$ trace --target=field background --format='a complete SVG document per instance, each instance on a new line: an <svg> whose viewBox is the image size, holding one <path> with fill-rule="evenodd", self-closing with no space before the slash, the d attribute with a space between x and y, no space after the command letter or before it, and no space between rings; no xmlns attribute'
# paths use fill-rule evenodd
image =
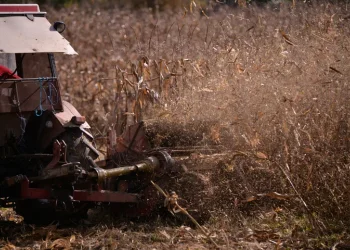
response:
<svg viewBox="0 0 350 250"><path fill-rule="evenodd" d="M240 1L240 6L229 7L219 3L200 1L184 1L180 3L144 8L143 3L128 8L121 0L118 5L105 1L75 3L69 2L57 10L49 6L44 7L51 21L62 20L68 25L64 35L80 55L75 57L56 55L63 98L71 102L88 120L97 139L105 137L109 127L113 123L120 127L144 119L153 145L159 147L199 146L216 149L216 153L208 158L197 152L182 161L209 178L213 195L208 197L212 219L204 225L213 232L213 239L224 249L328 249L338 243L338 249L349 240L350 165L349 160L350 142L349 138L350 18L348 1L282 1L276 4L252 5ZM82 224L75 228L38 228L15 230L7 245L51 247L60 244L70 247L121 249L205 249L213 247L198 230L185 226L170 226L160 220L149 222L137 222L119 221L112 223L105 220L91 226ZM206 170L198 170L199 165Z"/></svg>

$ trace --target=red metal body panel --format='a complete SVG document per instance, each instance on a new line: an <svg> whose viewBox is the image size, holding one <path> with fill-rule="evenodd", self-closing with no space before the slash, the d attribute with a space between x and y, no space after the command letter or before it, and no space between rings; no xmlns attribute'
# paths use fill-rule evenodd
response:
<svg viewBox="0 0 350 250"><path fill-rule="evenodd" d="M59 112L55 113L55 116L62 125L62 126L67 127L77 127L77 124L74 124L72 121L73 117L82 117L82 116L73 105L68 102L64 101L62 101L64 112ZM90 128L89 124L85 121L84 123L80 125L81 127L85 129L89 129Z"/></svg>
<svg viewBox="0 0 350 250"><path fill-rule="evenodd" d="M39 6L36 4L2 4L4 5L0 5L0 12L40 12Z"/></svg>
<svg viewBox="0 0 350 250"><path fill-rule="evenodd" d="M75 190L73 193L73 199L79 201L103 202L107 202L130 203L134 203L138 202L138 197L136 194L132 194L124 192L116 192L105 190L97 191ZM50 190L45 189L41 188L30 188L28 178L21 183L21 198L28 199L48 199L52 198Z"/></svg>
<svg viewBox="0 0 350 250"><path fill-rule="evenodd" d="M35 188L30 188L29 185L29 180L27 179L21 183L21 198L28 199L49 199L51 196L50 191L45 189Z"/></svg>
<svg viewBox="0 0 350 250"><path fill-rule="evenodd" d="M62 142L62 145L58 140L55 140L54 144L53 142L53 158L51 162L43 169L46 170L56 167L58 163L61 158L61 153L65 151L66 144L65 146Z"/></svg>
<svg viewBox="0 0 350 250"><path fill-rule="evenodd" d="M108 202L129 203L134 203L138 201L138 198L136 194L132 194L124 192L115 192L106 190L96 191L91 191L77 190L73 192L73 198L74 200L85 201L104 202Z"/></svg>

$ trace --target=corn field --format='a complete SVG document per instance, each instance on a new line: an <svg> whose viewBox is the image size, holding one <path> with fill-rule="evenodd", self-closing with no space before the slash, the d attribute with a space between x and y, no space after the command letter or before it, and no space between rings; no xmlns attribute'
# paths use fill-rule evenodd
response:
<svg viewBox="0 0 350 250"><path fill-rule="evenodd" d="M65 20L68 27L66 37L81 55L73 58L59 57L58 63L60 81L68 99L89 119L96 136L105 136L111 123L121 134L123 126L142 120L147 123L155 146L210 145L222 145L228 150L248 152L250 156L224 174L237 176L236 171L244 171L246 176L252 174L249 186L239 197L259 192L273 191L294 193L283 172L291 178L296 189L317 214L343 219L347 216L349 167L349 84L349 17L347 13L348 4L289 4L260 8L221 9L206 12L193 2L189 7L156 13L149 9L144 10L79 8L64 9L49 18ZM267 179L255 187L256 182L255 171L267 172ZM225 185L219 185L219 189L232 189ZM231 194L224 191L234 200L236 190Z"/></svg>
<svg viewBox="0 0 350 250"><path fill-rule="evenodd" d="M206 161L201 154L193 154L185 161L192 166L200 166L211 181L213 195L210 199L213 220L207 225L216 231L216 241L225 249L260 249L264 246L269 249L328 249L337 243L349 240L350 167L349 162L350 140L349 120L350 74L350 5L346 2L306 2L297 0L270 5L235 8L207 8L193 1L186 5L160 10L98 7L86 4L69 6L58 11L46 7L51 21L64 20L67 26L64 35L80 55L73 57L56 55L60 83L64 93L64 99L72 103L88 120L97 139L106 137L111 125L120 136L126 126L145 120L153 147L178 147L183 146L220 147L220 153ZM145 245L134 242L135 248L152 249L183 248L175 242L171 242L168 234L179 235L178 229L162 229L161 234L156 228L153 234L162 239ZM191 249L206 249L211 247L197 235L185 240ZM120 237L121 231L115 230L112 234ZM135 229L138 233L144 229ZM249 229L253 232L244 234Z"/></svg>

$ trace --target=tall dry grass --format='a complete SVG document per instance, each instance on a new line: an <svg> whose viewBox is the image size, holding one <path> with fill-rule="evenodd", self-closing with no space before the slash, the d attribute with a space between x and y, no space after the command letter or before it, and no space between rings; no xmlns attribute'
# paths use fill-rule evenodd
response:
<svg viewBox="0 0 350 250"><path fill-rule="evenodd" d="M310 213L322 220L329 219L348 224L350 214L347 209L350 201L349 186L349 138L350 20L347 3L334 4L325 2L309 4L298 1L295 6L283 5L202 11L198 5L158 12L148 9L134 11L126 9L86 7L73 7L56 12L50 11L50 19L63 19L68 27L65 35L79 53L78 57L69 58L57 55L60 82L66 98L74 104L89 120L97 136L104 136L111 122L115 122L116 104L122 112L119 116L124 124L143 119L148 123L156 145L223 145L228 149L249 152L250 157L230 158L223 163L229 169L224 169L219 178L213 177L216 187L224 196L226 202L220 202L220 208L227 209L234 207L235 200L241 199L255 193L274 191L286 193L298 193L299 202L294 204L297 210L306 212L304 201ZM131 100L130 105L125 107L125 100Z"/></svg>

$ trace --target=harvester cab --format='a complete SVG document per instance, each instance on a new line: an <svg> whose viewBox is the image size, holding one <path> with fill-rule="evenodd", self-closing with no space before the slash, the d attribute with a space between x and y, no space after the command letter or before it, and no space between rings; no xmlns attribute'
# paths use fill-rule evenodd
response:
<svg viewBox="0 0 350 250"><path fill-rule="evenodd" d="M39 6L34 4L22 5L0 5L0 31L1 35L0 44L0 79L1 83L0 108L0 114L3 122L0 126L0 145L3 154L8 154L29 150L33 153L45 150L54 138L63 132L65 127L78 127L88 130L89 126L84 119L69 103L62 101L57 76L54 57L53 53L77 54L68 42L57 30L62 31L65 25L59 21L52 26L46 18L46 12L40 12ZM21 141L16 145L9 145L10 140Z"/></svg>
<svg viewBox="0 0 350 250"><path fill-rule="evenodd" d="M114 212L135 216L147 215L163 205L163 198L150 183L150 179L165 185L183 185L174 176L177 171L173 160L165 150L150 150L146 141L142 123L131 126L118 138L111 132L109 138L108 155L102 160L97 161L100 154L96 147L89 125L84 117L69 103L62 100L54 58L54 53L77 54L70 44L60 33L65 29L65 23L57 22L51 25L46 18L46 13L40 11L39 6L35 4L0 4L0 175L0 206L11 206L28 221L35 222L41 221L48 222L69 215L86 215L88 209L97 204L109 204ZM199 187L200 181L190 179Z"/></svg>

